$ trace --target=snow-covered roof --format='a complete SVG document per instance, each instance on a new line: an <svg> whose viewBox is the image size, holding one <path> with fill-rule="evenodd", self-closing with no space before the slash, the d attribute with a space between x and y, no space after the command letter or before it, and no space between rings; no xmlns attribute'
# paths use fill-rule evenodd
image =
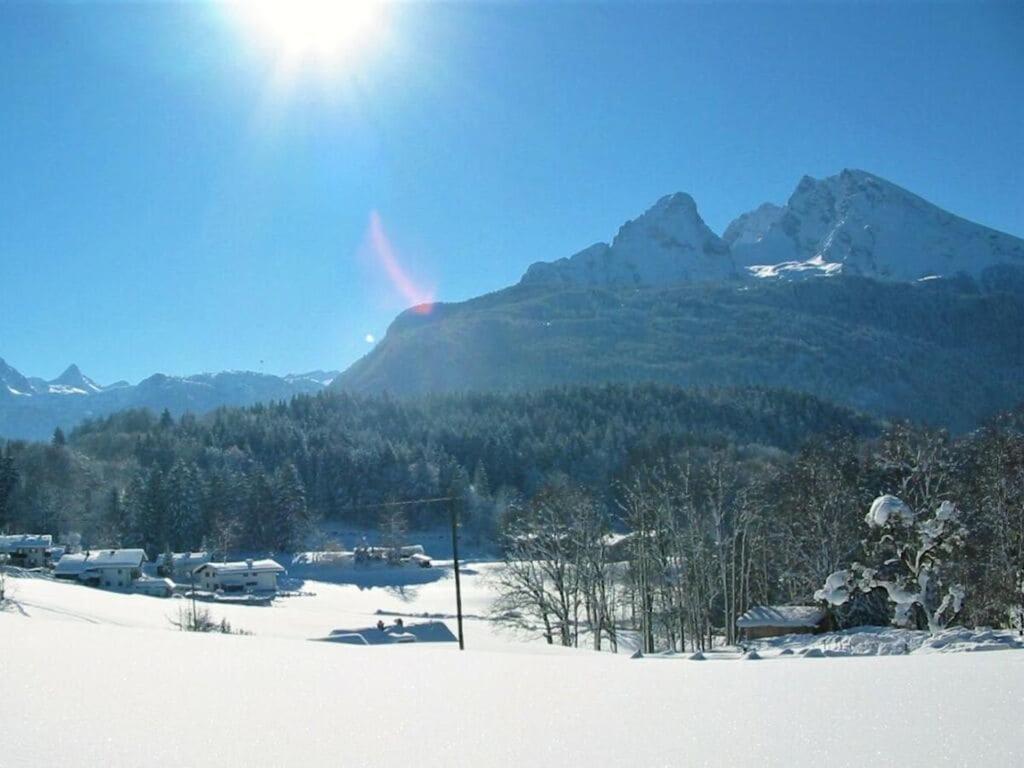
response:
<svg viewBox="0 0 1024 768"><path fill-rule="evenodd" d="M144 575L133 582L132 587L137 591L164 591L173 592L175 585L169 578L157 578Z"/></svg>
<svg viewBox="0 0 1024 768"><path fill-rule="evenodd" d="M741 628L768 627L815 627L825 616L824 612L819 608L812 606L757 606L750 609L737 620L737 626Z"/></svg>
<svg viewBox="0 0 1024 768"><path fill-rule="evenodd" d="M54 569L55 575L77 575L83 572L87 558L87 554L82 553L64 554L57 562Z"/></svg>
<svg viewBox="0 0 1024 768"><path fill-rule="evenodd" d="M21 549L46 549L52 546L52 535L16 534L18 535L10 535L0 536L0 552L10 552Z"/></svg>
<svg viewBox="0 0 1024 768"><path fill-rule="evenodd" d="M285 569L278 563L271 559L263 559L261 560L238 561L232 562L223 562L219 563L211 562L198 566L196 570L207 568L211 569L214 573L223 574L227 574L247 572L271 572L284 573Z"/></svg>
<svg viewBox="0 0 1024 768"><path fill-rule="evenodd" d="M184 553L170 553L171 567L175 569L181 569L198 566L211 560L211 555L206 552L186 552ZM155 562L160 565L167 565L167 553L163 553L155 557Z"/></svg>
<svg viewBox="0 0 1024 768"><path fill-rule="evenodd" d="M111 549L109 550L94 550L89 553L85 565L85 570L96 568L119 567L139 567L147 559L143 549Z"/></svg>

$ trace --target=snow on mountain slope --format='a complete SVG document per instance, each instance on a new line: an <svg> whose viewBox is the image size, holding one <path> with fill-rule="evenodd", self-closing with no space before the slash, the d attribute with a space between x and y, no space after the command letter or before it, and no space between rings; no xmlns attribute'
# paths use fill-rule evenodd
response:
<svg viewBox="0 0 1024 768"><path fill-rule="evenodd" d="M0 357L0 399L6 396L11 397L32 395L35 386L28 379L15 369Z"/></svg>
<svg viewBox="0 0 1024 768"><path fill-rule="evenodd" d="M534 283L574 285L622 285L671 283L686 280L696 281L729 279L737 274L727 244L708 228L700 216L693 198L683 192L663 197L641 216L622 225L611 244L597 243L571 257L548 263L542 262L533 264L523 277L523 283Z"/></svg>
<svg viewBox="0 0 1024 768"><path fill-rule="evenodd" d="M978 279L986 269L1007 264L1024 268L1024 240L963 219L880 177L860 170L847 170L819 181L805 175L784 207L768 203L733 220L720 239L703 223L693 199L682 192L664 197L640 217L623 225L610 245L599 242L570 257L531 265L521 283L561 286L658 285L683 281L717 281L738 276L796 278L850 274L886 280L911 281L934 276L950 277L962 273Z"/></svg>
<svg viewBox="0 0 1024 768"><path fill-rule="evenodd" d="M955 216L896 185L864 171L848 170L819 181L805 176L778 216L760 238L750 237L751 222L765 219L757 216L763 209L736 220L728 229L744 234L731 240L735 262L760 277L852 274L888 280L911 281L932 276L951 276L962 273L978 278L985 269L1006 263L1024 267L1024 240L1005 234Z"/></svg>
<svg viewBox="0 0 1024 768"><path fill-rule="evenodd" d="M65 590L61 605L46 604L52 598L18 580L16 599L26 604L0 612L0 722L4 723L0 762L5 768L39 765L40 755L61 755L66 762L94 762L107 768L138 766L141 754L157 764L200 766L380 765L1018 766L1024 760L1024 745L1018 739L1024 652L934 654L872 658L768 658L695 662L678 658L630 660L627 656L565 650L555 654L484 652L470 644L464 654L454 644L364 647L303 641L285 630L251 636L196 635L151 622L185 601L110 594L72 585L49 585ZM276 621L283 629L318 598L289 598L267 608L236 608L231 620L237 626L267 626ZM373 589L364 601L401 601L403 597ZM421 607L415 594L404 597L411 613ZM102 597L105 606L100 612L89 606Z"/></svg>
<svg viewBox="0 0 1024 768"><path fill-rule="evenodd" d="M60 394L92 394L100 392L103 388L81 372L77 365L72 364L58 377L49 382L49 393Z"/></svg>

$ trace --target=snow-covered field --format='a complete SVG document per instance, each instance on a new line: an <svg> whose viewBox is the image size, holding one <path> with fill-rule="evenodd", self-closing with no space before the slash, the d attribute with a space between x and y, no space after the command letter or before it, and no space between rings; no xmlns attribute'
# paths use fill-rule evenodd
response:
<svg viewBox="0 0 1024 768"><path fill-rule="evenodd" d="M140 764L286 766L305 764L528 765L890 765L1016 766L1024 763L1018 723L1024 700L1024 652L915 654L861 658L781 656L779 643L765 646L761 662L728 658L702 663L679 657L673 661L558 649L512 637L484 619L492 596L482 574L494 566L471 563L464 574L467 652L460 654L454 644L365 647L308 642L337 628L368 626L391 614L445 616L453 611L451 578L402 590L371 589L307 582L302 589L316 595L280 599L272 607L210 606L211 612L253 636L198 635L173 631L169 619L185 601L116 594L38 579L13 579L7 582L15 602L0 614L0 767L39 765L41 755L115 768Z"/></svg>

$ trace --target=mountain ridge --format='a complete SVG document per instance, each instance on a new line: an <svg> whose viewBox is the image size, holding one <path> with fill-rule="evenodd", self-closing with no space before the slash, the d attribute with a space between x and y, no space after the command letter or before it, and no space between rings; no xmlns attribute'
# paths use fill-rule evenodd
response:
<svg viewBox="0 0 1024 768"><path fill-rule="evenodd" d="M60 376L48 381L35 377L26 377L0 357L0 439L47 439L56 427L69 429L87 418L94 418L129 408L147 408L158 412L166 409L176 416L186 412L203 413L226 405L247 405L316 392L327 386L338 373L331 371L315 371L305 374L289 374L282 377L248 371L229 371L181 376L154 374L133 385L122 381L103 387L84 374L76 364L71 364Z"/></svg>
<svg viewBox="0 0 1024 768"><path fill-rule="evenodd" d="M805 175L783 206L768 202L733 219L719 238L704 222L691 195L681 192L664 196L638 217L624 223L610 243L596 243L567 258L531 264L520 282L555 285L651 285L682 280L710 280L756 278L803 279L807 277L851 274L886 280L910 281L936 276L950 277L962 273L978 279L986 268L1006 263L1024 267L1024 239L964 219L885 179L865 171L848 169L820 180Z"/></svg>
<svg viewBox="0 0 1024 768"><path fill-rule="evenodd" d="M765 205L732 221L721 239L705 226L690 195L669 195L620 228L611 244L598 243L566 259L531 265L518 284L463 302L438 304L400 314L374 349L343 372L331 385L332 389L400 394L453 391L532 389L563 384L652 381L689 386L767 386L794 389L888 418L908 418L967 430L991 413L1024 399L1024 241L959 218L870 173L849 170L820 181L805 176L785 206ZM874 226L872 240L863 243L856 234ZM765 264L772 253L789 260Z"/></svg>

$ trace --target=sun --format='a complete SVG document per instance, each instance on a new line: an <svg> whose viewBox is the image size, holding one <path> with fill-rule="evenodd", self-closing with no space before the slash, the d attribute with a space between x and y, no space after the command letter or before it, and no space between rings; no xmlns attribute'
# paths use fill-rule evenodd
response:
<svg viewBox="0 0 1024 768"><path fill-rule="evenodd" d="M312 65L326 68L339 66L354 59L371 47L379 43L384 32L386 11L384 0L252 0L236 4L234 8L248 26L266 43L276 49L279 56L293 67Z"/></svg>

